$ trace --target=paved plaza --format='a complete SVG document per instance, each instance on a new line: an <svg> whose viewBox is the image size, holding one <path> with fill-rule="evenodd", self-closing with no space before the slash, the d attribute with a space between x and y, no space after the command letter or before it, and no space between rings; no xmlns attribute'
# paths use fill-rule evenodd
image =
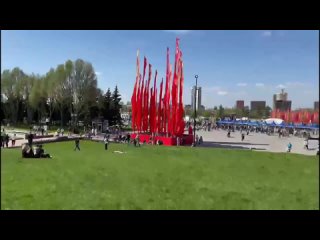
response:
<svg viewBox="0 0 320 240"><path fill-rule="evenodd" d="M305 149L303 143L303 138L293 136L287 137L283 137L279 138L278 135L274 135L268 136L267 134L251 132L247 136L245 132L245 140L241 142L241 135L239 131L231 132L231 136L229 139L227 136L227 131L219 129L221 130L213 130L209 132L201 130L196 132L199 137L202 136L204 141L202 146L209 147L235 148L244 149L250 149L262 151L279 152L285 152L289 141L293 146L291 152L296 153L308 155L315 155L317 151L318 144L318 140L309 140L309 150ZM314 137L319 137L317 136L311 136Z"/></svg>

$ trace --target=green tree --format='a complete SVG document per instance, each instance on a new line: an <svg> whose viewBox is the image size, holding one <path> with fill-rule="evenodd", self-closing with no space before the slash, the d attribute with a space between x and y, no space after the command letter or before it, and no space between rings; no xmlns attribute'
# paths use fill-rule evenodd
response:
<svg viewBox="0 0 320 240"><path fill-rule="evenodd" d="M91 63L83 61L82 59L77 59L74 63L73 69L68 61L66 64L67 75L70 80L72 88L71 89L71 94L73 98L73 113L77 114L78 118L84 118L88 119L90 112L90 108L96 104L97 92L98 94L97 87L97 78L95 72ZM69 67L72 71L73 74L69 75Z"/></svg>
<svg viewBox="0 0 320 240"><path fill-rule="evenodd" d="M220 105L218 110L217 115L218 118L222 118L224 115L224 109L222 105Z"/></svg>
<svg viewBox="0 0 320 240"><path fill-rule="evenodd" d="M105 119L109 121L109 123L110 125L111 117L112 112L111 114L112 101L110 88L108 88L104 96L103 95L102 106L102 114L104 118Z"/></svg>
<svg viewBox="0 0 320 240"><path fill-rule="evenodd" d="M117 85L116 85L115 89L112 95L112 110L111 123L112 125L116 124L122 126L121 113L120 114L121 107L120 103L121 99L121 95L120 95L118 90Z"/></svg>
<svg viewBox="0 0 320 240"><path fill-rule="evenodd" d="M26 79L26 75L20 68L16 67L12 71L8 70L4 70L2 74L1 75L1 92L3 96L2 100L7 103L4 106L4 113L6 117L6 118L10 119L13 123L16 123L18 119L18 114L21 109L20 109L23 93L22 88L23 90L23 81L25 77Z"/></svg>

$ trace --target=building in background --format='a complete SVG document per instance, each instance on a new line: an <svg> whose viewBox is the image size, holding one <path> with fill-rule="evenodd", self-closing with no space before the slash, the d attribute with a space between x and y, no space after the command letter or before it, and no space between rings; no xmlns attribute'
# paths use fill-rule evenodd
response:
<svg viewBox="0 0 320 240"><path fill-rule="evenodd" d="M286 111L291 111L291 106L292 102L289 100L288 99L288 93L284 92L284 88L283 90L282 88L281 93L275 94L273 96L273 110Z"/></svg>
<svg viewBox="0 0 320 240"><path fill-rule="evenodd" d="M266 101L251 101L250 104L251 105L250 108L251 112L252 110L256 110L260 109L261 110L266 108Z"/></svg>
<svg viewBox="0 0 320 240"><path fill-rule="evenodd" d="M193 111L195 109L198 110L201 108L201 95L202 97L201 91L201 87L198 87L197 90L195 86L194 86L191 91L191 105ZM195 101L195 97L196 99L196 104Z"/></svg>
<svg viewBox="0 0 320 240"><path fill-rule="evenodd" d="M243 110L244 108L244 100L237 100L236 103L236 109L240 109Z"/></svg>
<svg viewBox="0 0 320 240"><path fill-rule="evenodd" d="M314 104L314 110L319 110L319 101L315 101Z"/></svg>

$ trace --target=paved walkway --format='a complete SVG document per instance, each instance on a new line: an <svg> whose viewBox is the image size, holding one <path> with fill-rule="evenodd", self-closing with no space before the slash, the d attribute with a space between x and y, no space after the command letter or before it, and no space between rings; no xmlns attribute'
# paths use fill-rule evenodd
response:
<svg viewBox="0 0 320 240"><path fill-rule="evenodd" d="M311 150L304 149L303 138L296 137L292 136L288 137L283 137L279 138L277 135L270 136L260 133L249 133L249 135L245 135L245 139L242 143L241 139L241 135L239 131L231 132L231 136L229 139L227 136L227 131L223 130L213 130L209 132L205 131L197 131L196 134L203 137L204 143L202 146L207 147L218 147L246 149L251 149L250 148L263 151L278 152L285 152L289 141L293 146L291 152L296 153L308 155L316 155L317 150L319 141L315 140L309 140L309 149ZM318 137L317 135L312 137Z"/></svg>

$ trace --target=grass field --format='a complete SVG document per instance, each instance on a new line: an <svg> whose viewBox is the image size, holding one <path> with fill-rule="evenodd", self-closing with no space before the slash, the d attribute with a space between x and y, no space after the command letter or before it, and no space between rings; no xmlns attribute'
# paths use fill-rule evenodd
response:
<svg viewBox="0 0 320 240"><path fill-rule="evenodd" d="M74 142L45 144L45 150L55 157L51 159L21 159L21 149L7 149L1 150L1 209L319 209L319 157L284 153L280 154L238 150L180 147L146 146L139 148L118 144L111 144L108 151L104 151L104 145L100 143L81 141L81 151L73 152ZM115 154L115 150L125 151L125 154Z"/></svg>

